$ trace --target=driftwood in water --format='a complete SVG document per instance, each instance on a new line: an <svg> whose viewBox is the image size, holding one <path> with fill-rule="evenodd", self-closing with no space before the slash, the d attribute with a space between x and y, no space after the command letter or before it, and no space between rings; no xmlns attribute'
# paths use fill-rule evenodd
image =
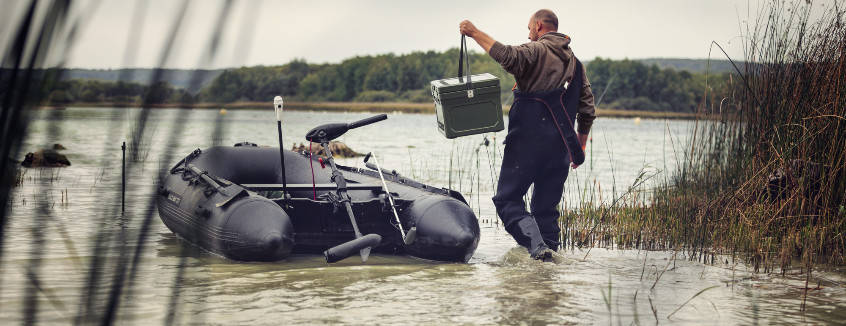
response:
<svg viewBox="0 0 846 326"><path fill-rule="evenodd" d="M336 141L331 141L329 144L329 148L331 152L334 157L354 157L363 156L363 154L356 152L343 143ZM311 143L311 153L314 155L323 155L323 148L320 144L316 143ZM309 152L309 146L302 143L300 143L299 146L294 145L291 151L300 152Z"/></svg>

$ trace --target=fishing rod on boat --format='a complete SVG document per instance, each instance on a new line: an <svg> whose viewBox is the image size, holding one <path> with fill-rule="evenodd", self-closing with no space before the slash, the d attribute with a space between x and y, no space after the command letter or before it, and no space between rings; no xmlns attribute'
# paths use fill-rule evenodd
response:
<svg viewBox="0 0 846 326"><path fill-rule="evenodd" d="M280 96L274 96L274 109L276 114L277 120L277 124L279 147L280 158L283 189L283 199L287 201L288 195L286 177L285 161L284 154L284 145L281 124L281 120L283 109L283 98Z"/></svg>
<svg viewBox="0 0 846 326"><path fill-rule="evenodd" d="M378 246L381 242L382 237L374 233L362 235L358 227L347 190L346 180L335 164L329 145L330 141L342 135L351 129L357 128L387 119L387 114L382 114L350 123L333 123L321 125L309 131L305 136L308 141L321 144L326 158L323 162L328 162L332 171L331 179L336 185L336 200L344 205L355 234L355 239L341 244L324 251L325 260L329 263L336 262L349 257L357 251L361 254L362 262L366 262L372 248Z"/></svg>
<svg viewBox="0 0 846 326"><path fill-rule="evenodd" d="M367 167L373 169L368 161L370 157L373 157L375 164L375 169L378 173L385 193L389 201L391 208L404 242L407 245L411 245L416 238L417 228L412 226L406 234L397 212L393 197L386 184L379 162L374 153L370 152L364 157L364 162Z"/></svg>

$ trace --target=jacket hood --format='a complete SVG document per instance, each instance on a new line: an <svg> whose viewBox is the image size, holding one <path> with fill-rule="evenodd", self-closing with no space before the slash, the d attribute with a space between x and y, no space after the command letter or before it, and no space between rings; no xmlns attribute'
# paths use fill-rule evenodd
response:
<svg viewBox="0 0 846 326"><path fill-rule="evenodd" d="M564 34L556 32L548 32L540 37L538 41L545 45L545 46L563 61L567 62L573 57L572 51L569 46L571 41L570 37Z"/></svg>

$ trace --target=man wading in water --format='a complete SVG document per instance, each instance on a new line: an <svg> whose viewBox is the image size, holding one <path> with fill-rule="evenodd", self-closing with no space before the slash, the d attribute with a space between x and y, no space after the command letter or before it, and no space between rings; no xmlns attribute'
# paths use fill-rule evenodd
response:
<svg viewBox="0 0 846 326"><path fill-rule="evenodd" d="M583 152L595 114L594 100L584 68L574 55L569 45L571 40L568 36L557 32L558 19L552 11L544 9L536 12L529 20L529 43L517 46L503 45L475 27L471 22L466 20L460 23L460 32L472 38L495 60L516 78L515 100L509 113L508 133L506 137L504 155L496 193L493 201L506 229L520 245L527 248L532 258L547 261L552 260L552 252L558 250L560 229L557 220L560 215L556 207L561 199L570 164L574 169L579 166L572 161L577 152L584 158ZM567 118L564 109L565 90L580 92L569 97L578 105L578 136L572 126L562 120ZM523 197L533 183L534 189L531 201L531 214L527 211ZM569 130L555 125L559 121L570 126ZM565 138L573 140L569 146ZM580 148L574 148L577 142Z"/></svg>

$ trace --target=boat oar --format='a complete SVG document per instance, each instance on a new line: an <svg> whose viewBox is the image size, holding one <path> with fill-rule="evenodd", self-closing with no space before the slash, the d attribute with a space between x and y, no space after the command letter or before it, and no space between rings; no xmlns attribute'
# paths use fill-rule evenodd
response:
<svg viewBox="0 0 846 326"><path fill-rule="evenodd" d="M367 167L369 158L373 157L375 164L375 170L377 170L381 180L382 185L390 204L393 214L398 225L399 230L402 236L403 242L407 245L411 245L416 238L416 234L417 230L416 227L413 227L406 233L398 215L392 195L388 188L383 175L382 170L379 164L378 158L372 152L365 155L364 162Z"/></svg>
<svg viewBox="0 0 846 326"><path fill-rule="evenodd" d="M284 154L284 144L283 140L281 124L281 120L283 109L283 98L280 96L276 96L274 99L274 108L276 113L277 121L278 138L279 142L279 148L281 167L283 190L283 199L287 201L288 195L287 189L286 174Z"/></svg>

